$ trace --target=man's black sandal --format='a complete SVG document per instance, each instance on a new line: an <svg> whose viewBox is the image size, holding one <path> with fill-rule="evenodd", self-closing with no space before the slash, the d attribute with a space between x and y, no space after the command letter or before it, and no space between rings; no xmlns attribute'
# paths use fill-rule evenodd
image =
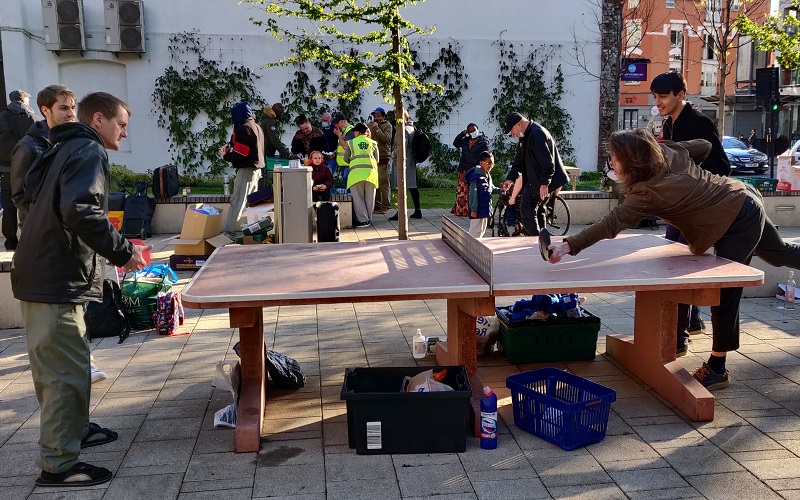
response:
<svg viewBox="0 0 800 500"><path fill-rule="evenodd" d="M109 429L101 427L97 424L89 422L88 434L81 440L81 449L104 444L115 441L118 437L118 433Z"/></svg>
<svg viewBox="0 0 800 500"><path fill-rule="evenodd" d="M49 487L82 487L102 484L112 479L112 472L107 469L90 465L82 462L77 462L70 470L60 473L50 473L42 470L41 476L35 480L36 486Z"/></svg>

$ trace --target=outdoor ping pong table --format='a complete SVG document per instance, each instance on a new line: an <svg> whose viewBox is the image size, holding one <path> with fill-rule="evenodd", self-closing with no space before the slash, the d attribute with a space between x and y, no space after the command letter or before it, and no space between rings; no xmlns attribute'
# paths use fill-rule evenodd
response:
<svg viewBox="0 0 800 500"><path fill-rule="evenodd" d="M477 375L475 316L494 314L495 296L565 292L636 291L634 329L635 343L632 337L608 336L607 352L694 420L713 420L713 397L675 361L677 302L708 306L718 302L720 287L757 285L763 282L763 272L709 255L693 256L682 246L651 235L630 235L604 241L554 266L541 260L536 238L495 238L476 240L445 216L440 240L418 240L336 243L229 246L218 249L182 291L183 303L188 308L229 308L231 327L240 329L242 380L236 431L237 452L259 451L265 401L263 307L273 306L431 299L447 299L447 340L437 346L437 362L442 365L465 365L474 391L473 410L478 416L482 385ZM346 272L330 272L329 259L348 264ZM284 276L279 280L266 280L263 276Z"/></svg>

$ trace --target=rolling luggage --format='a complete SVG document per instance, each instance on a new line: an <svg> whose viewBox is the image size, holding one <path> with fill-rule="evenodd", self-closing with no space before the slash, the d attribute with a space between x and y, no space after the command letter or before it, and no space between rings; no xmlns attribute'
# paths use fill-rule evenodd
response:
<svg viewBox="0 0 800 500"><path fill-rule="evenodd" d="M317 242L339 242L339 208L338 203L332 202L316 202L315 207L317 218Z"/></svg>
<svg viewBox="0 0 800 500"><path fill-rule="evenodd" d="M152 189L153 193L156 198L169 198L177 195L179 191L179 181L178 170L175 165L170 164L156 168L153 173L153 180Z"/></svg>

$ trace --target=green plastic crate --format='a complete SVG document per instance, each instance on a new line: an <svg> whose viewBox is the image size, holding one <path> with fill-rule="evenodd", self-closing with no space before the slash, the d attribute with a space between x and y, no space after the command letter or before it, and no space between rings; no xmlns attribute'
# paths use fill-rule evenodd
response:
<svg viewBox="0 0 800 500"><path fill-rule="evenodd" d="M498 347L508 361L513 364L564 361L591 360L595 358L597 341L601 322L599 318L582 309L584 317L576 318L553 318L545 320L527 320L511 322L504 309L498 307L497 312L500 323Z"/></svg>
<svg viewBox="0 0 800 500"><path fill-rule="evenodd" d="M761 192L775 192L778 181L778 179L769 178L765 177L734 177L732 178L753 186Z"/></svg>

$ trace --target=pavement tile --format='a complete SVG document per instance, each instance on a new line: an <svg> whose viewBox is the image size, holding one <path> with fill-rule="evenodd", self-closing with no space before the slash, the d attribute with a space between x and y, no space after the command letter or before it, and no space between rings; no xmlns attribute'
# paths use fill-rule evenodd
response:
<svg viewBox="0 0 800 500"><path fill-rule="evenodd" d="M184 469L190 460L194 446L194 440L169 440L165 441L135 441L131 446L121 465L123 467L135 467L158 466L173 468Z"/></svg>
<svg viewBox="0 0 800 500"><path fill-rule="evenodd" d="M324 467L316 464L305 464L295 466L260 467L256 470L253 491L253 498L272 496L290 496L313 493L326 493L326 483Z"/></svg>
<svg viewBox="0 0 800 500"><path fill-rule="evenodd" d="M177 498L180 490L183 474L160 474L162 475L143 476L115 477L110 483L106 494L108 498L123 500L136 500L146 498Z"/></svg>
<svg viewBox="0 0 800 500"><path fill-rule="evenodd" d="M797 478L800 470L800 458L784 458L748 461L741 461L741 464L751 472L759 479L763 481L778 479L788 479Z"/></svg>
<svg viewBox="0 0 800 500"><path fill-rule="evenodd" d="M551 487L547 488L548 492L555 498L563 498L573 500L621 500L631 498L621 491L618 486L612 483L605 484L585 485L563 486Z"/></svg>
<svg viewBox="0 0 800 500"><path fill-rule="evenodd" d="M472 481L472 485L478 498L489 500L500 498L511 500L546 499L551 498L550 494L538 478L522 478L520 479L488 480L489 481Z"/></svg>
<svg viewBox="0 0 800 500"><path fill-rule="evenodd" d="M678 473L685 477L695 475L732 472L737 472L742 470L741 465L731 458L716 446L710 445L704 446L687 446L679 448L674 448L661 451L662 456Z"/></svg>
<svg viewBox="0 0 800 500"><path fill-rule="evenodd" d="M157 441L177 439L195 439L200 431L202 421L195 419L189 419L178 421L171 419L152 419L148 417L140 429L136 437L136 442L147 441Z"/></svg>
<svg viewBox="0 0 800 500"><path fill-rule="evenodd" d="M600 442L590 445L587 449L595 459L605 467L610 462L620 461L647 460L657 459L660 455L639 436L633 435L616 435L612 436L608 436Z"/></svg>
<svg viewBox="0 0 800 500"><path fill-rule="evenodd" d="M394 477L386 478L366 480L329 481L327 484L327 500L370 500L378 498L382 500L401 500L400 490L397 481Z"/></svg>
<svg viewBox="0 0 800 500"><path fill-rule="evenodd" d="M397 478L403 498L409 497L426 496L446 494L459 494L474 493L473 488L463 468L460 464L450 464L430 465L415 467L396 467Z"/></svg>
<svg viewBox="0 0 800 500"><path fill-rule="evenodd" d="M710 500L728 500L732 498L747 499L772 500L780 499L779 495L773 492L758 479L748 472L701 475L688 477L684 479L704 497Z"/></svg>
<svg viewBox="0 0 800 500"><path fill-rule="evenodd" d="M374 480L388 477L392 477L396 474L391 455L358 455L353 452L349 454L337 455L335 460L326 460L325 464L326 480L329 481Z"/></svg>
<svg viewBox="0 0 800 500"><path fill-rule="evenodd" d="M626 493L652 490L657 491L664 489L689 486L673 468L654 468L652 469L643 469L609 472L615 483Z"/></svg>
<svg viewBox="0 0 800 500"><path fill-rule="evenodd" d="M252 488L254 481L254 475L243 475L239 477L228 479L207 480L184 482L181 487L181 493L210 492L216 492L218 499L221 491L238 490L247 489L252 496Z"/></svg>
<svg viewBox="0 0 800 500"><path fill-rule="evenodd" d="M271 467L287 465L314 464L324 464L323 444L321 439L301 439L299 440L288 440L277 443L273 446L264 447L257 455L257 467Z"/></svg>
<svg viewBox="0 0 800 500"><path fill-rule="evenodd" d="M200 491L198 492L181 492L177 498L180 500L218 500L220 497L220 491ZM252 497L252 488L242 488L238 489L227 489L224 493L224 498L227 500L250 500Z"/></svg>
<svg viewBox="0 0 800 500"><path fill-rule="evenodd" d="M553 486L563 486L583 484L610 483L611 479L598 462L586 450L576 455L576 450L571 450L569 454L558 457L544 458L529 461L547 488Z"/></svg>
<svg viewBox="0 0 800 500"><path fill-rule="evenodd" d="M240 453L229 452L225 453L193 454L185 474L184 482L236 479L240 477L252 477L256 468L256 455L252 453Z"/></svg>
<svg viewBox="0 0 800 500"><path fill-rule="evenodd" d="M771 438L752 426L734 426L725 428L702 428L698 429L700 433L707 437L709 441L727 453L749 451L772 450L782 449L781 445Z"/></svg>

